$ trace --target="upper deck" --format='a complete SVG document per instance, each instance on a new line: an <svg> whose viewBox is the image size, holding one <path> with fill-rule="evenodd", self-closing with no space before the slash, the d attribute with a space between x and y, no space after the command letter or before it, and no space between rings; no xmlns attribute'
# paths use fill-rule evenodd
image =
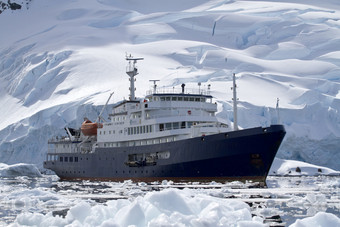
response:
<svg viewBox="0 0 340 227"><path fill-rule="evenodd" d="M160 89L156 90L152 90L148 91L144 99L137 100L131 101L125 100L114 107L111 116L126 115L128 114L142 111L162 109L168 110L185 108L189 110L193 109L206 111L212 113L217 111L216 103L211 102L213 98L210 94L209 95L210 91L198 90L191 90L184 93L174 89Z"/></svg>

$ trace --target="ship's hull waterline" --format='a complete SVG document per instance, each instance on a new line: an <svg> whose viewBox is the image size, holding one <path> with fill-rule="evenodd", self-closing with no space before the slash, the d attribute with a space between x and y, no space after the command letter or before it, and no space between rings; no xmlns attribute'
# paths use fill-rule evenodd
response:
<svg viewBox="0 0 340 227"><path fill-rule="evenodd" d="M140 146L96 148L94 152L88 153L54 153L58 158L57 160L44 162L44 167L52 170L62 179L84 179L120 181L130 179L136 181L145 181L149 182L162 180L185 181L230 181L237 180L244 181L249 180L259 182L264 182L266 178L272 163L285 134L285 128L281 125L273 125L267 128L260 127L229 132L158 144ZM152 160L146 158L153 156Z"/></svg>

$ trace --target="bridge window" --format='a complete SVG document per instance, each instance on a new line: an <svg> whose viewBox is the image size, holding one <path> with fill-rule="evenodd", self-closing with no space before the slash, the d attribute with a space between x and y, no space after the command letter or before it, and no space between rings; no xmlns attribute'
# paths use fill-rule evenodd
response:
<svg viewBox="0 0 340 227"><path fill-rule="evenodd" d="M166 130L171 130L171 123L166 123L165 126Z"/></svg>

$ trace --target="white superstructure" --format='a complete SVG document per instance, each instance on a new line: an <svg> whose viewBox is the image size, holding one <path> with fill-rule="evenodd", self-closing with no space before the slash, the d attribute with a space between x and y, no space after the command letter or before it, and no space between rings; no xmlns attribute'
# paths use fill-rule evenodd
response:
<svg viewBox="0 0 340 227"><path fill-rule="evenodd" d="M135 93L134 78L138 73L135 65L138 60L142 60L142 58L134 58L130 56L126 58L129 62L127 69L127 73L130 78L130 99L122 102L114 107L110 116L111 122L103 123L103 128L98 128L97 139L97 145L100 147L115 147L136 146L152 144L163 143L224 132L229 131L228 124L215 116L217 109L217 104L212 102L212 97L209 93L210 85L207 92L200 88L197 93L186 93L184 84L182 84L182 89L177 93L174 88L170 91L160 90L156 88L156 80L152 80L154 87L144 99L136 100Z"/></svg>

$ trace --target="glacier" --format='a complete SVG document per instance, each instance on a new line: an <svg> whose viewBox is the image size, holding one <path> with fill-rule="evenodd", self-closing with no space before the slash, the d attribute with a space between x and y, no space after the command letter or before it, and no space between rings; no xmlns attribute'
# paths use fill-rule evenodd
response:
<svg viewBox="0 0 340 227"><path fill-rule="evenodd" d="M0 119L0 162L10 164L23 162L35 164L41 169L46 152L48 139L56 135L64 135L64 126L78 128L85 116L92 120L96 118L110 93L114 90L114 97L104 114L104 118L114 103L128 97L128 78L125 74L125 52L145 59L139 66L136 95L142 97L151 86L150 79L160 79L159 87L170 89L186 82L188 88L198 88L197 83L201 82L203 87L211 86L211 93L218 104L219 116L233 122L232 105L232 72L237 74L239 103L238 120L240 127L268 126L280 122L286 126L287 134L278 154L277 158L298 160L339 170L340 145L340 5L334 0L321 1L251 1L213 0L159 2L155 0L136 1L84 0L67 1L35 0L18 10L5 10L0 15L0 25L2 29L0 40ZM275 108L277 97L280 101L280 119Z"/></svg>

